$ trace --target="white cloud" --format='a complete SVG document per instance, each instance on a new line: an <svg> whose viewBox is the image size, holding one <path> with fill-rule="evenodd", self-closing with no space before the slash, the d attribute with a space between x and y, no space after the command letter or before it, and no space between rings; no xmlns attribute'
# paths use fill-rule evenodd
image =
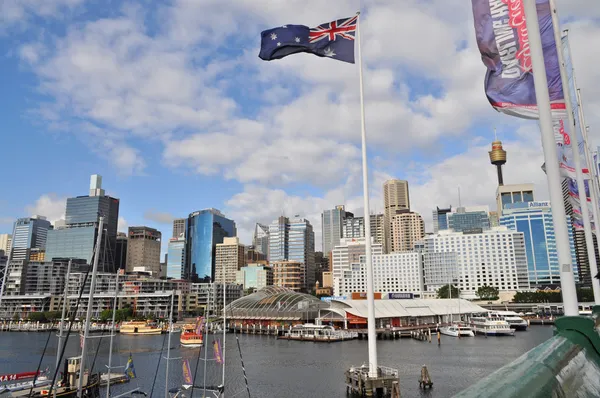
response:
<svg viewBox="0 0 600 398"><path fill-rule="evenodd" d="M171 224L175 218L172 214L164 212L157 211L152 209L153 210L147 210L144 214L144 218L148 220L156 222L162 224Z"/></svg>
<svg viewBox="0 0 600 398"><path fill-rule="evenodd" d="M117 226L118 231L123 232L127 232L129 225L127 221L124 217L120 216L119 215L118 222L118 228Z"/></svg>
<svg viewBox="0 0 600 398"><path fill-rule="evenodd" d="M0 30L9 28L16 24L22 28L33 16L60 18L61 12L70 10L83 3L83 0L3 0L0 4Z"/></svg>
<svg viewBox="0 0 600 398"><path fill-rule="evenodd" d="M54 193L49 193L41 196L32 204L26 206L24 211L30 215L30 216L35 215L45 216L48 220L53 223L58 220L64 219L66 208L66 197L59 196Z"/></svg>

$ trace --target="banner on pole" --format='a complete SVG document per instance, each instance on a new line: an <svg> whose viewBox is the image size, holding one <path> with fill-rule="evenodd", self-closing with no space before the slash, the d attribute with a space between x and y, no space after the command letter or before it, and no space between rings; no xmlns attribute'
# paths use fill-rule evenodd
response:
<svg viewBox="0 0 600 398"><path fill-rule="evenodd" d="M528 34L526 24L523 0L472 0L476 38L483 62L487 68L484 85L488 100L495 109L506 114L527 119L538 119L538 112L532 68ZM566 111L552 21L550 5L548 0L536 0L551 105L552 113L564 116Z"/></svg>
<svg viewBox="0 0 600 398"><path fill-rule="evenodd" d="M183 371L184 383L189 385L193 384L190 367L188 359L184 359L182 362Z"/></svg>

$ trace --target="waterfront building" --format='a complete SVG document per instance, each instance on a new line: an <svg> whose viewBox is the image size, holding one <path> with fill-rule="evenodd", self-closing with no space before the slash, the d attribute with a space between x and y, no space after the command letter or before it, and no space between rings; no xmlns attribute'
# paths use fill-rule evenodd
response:
<svg viewBox="0 0 600 398"><path fill-rule="evenodd" d="M161 232L153 228L142 226L134 226L128 228L128 240L126 268L126 272L132 272L137 268L142 268L149 272L155 277L160 277L161 272L160 263L161 240L162 236Z"/></svg>
<svg viewBox="0 0 600 398"><path fill-rule="evenodd" d="M269 225L269 261L272 265L276 262L297 262L303 264L304 274L303 278L304 284L303 289L310 291L314 285L315 279L315 263L314 234L312 226L308 220L298 217L291 219L282 216Z"/></svg>
<svg viewBox="0 0 600 398"><path fill-rule="evenodd" d="M184 278L196 282L202 282L206 283L214 280L215 276L215 256L216 244L223 243L224 237L233 237L237 235L236 225L234 221L227 218L218 210L212 208L194 212L189 215L187 223L186 246L186 262L184 272Z"/></svg>
<svg viewBox="0 0 600 398"><path fill-rule="evenodd" d="M5 255L8 256L10 247L11 247L12 241L12 235L10 234L0 234L0 251L4 252Z"/></svg>
<svg viewBox="0 0 600 398"><path fill-rule="evenodd" d="M118 232L116 238L115 261L115 267L119 270L126 268L127 260L127 255L128 239L127 234L122 232Z"/></svg>
<svg viewBox="0 0 600 398"><path fill-rule="evenodd" d="M342 277L344 271L351 270L353 264L360 264L360 257L365 255L366 250L365 245L366 241L364 237L362 238L353 239L345 238L341 239L339 245L335 247L332 253L332 264L331 269L334 280ZM372 255L379 255L383 254L383 248L381 243L375 243L372 238Z"/></svg>
<svg viewBox="0 0 600 398"><path fill-rule="evenodd" d="M391 252L400 252L413 250L414 244L425 236L425 227L424 222L420 214L406 210L399 210L392 218L392 222L391 226L392 230L392 241Z"/></svg>
<svg viewBox="0 0 600 398"><path fill-rule="evenodd" d="M68 268L69 259L65 259L55 258L54 260L46 262L31 261L27 263L25 269L24 294L41 294L62 295L64 290ZM86 272L89 267L84 260L72 259L71 272L76 273Z"/></svg>
<svg viewBox="0 0 600 398"><path fill-rule="evenodd" d="M501 292L514 292L530 289L524 236L522 232L512 231L503 226L479 233L464 233L448 231L441 231L436 235L423 237L422 254L452 252L457 254L457 272L447 275L446 281L439 285L433 284L431 280L425 281L427 291L434 292L451 280L456 280L456 285L461 291L461 298L475 299L478 288L485 285L495 287ZM434 272L430 269L423 272Z"/></svg>
<svg viewBox="0 0 600 398"><path fill-rule="evenodd" d="M88 263L92 263L92 257L95 247L98 231L99 217L104 216L104 232L102 236L101 249L99 255L100 270L112 272L116 271L116 242L119 208L119 199L107 196L102 188L102 178L98 175L91 175L89 195L67 199L64 225L48 232L48 236L46 248L46 259L51 260L55 258L72 258L83 259Z"/></svg>
<svg viewBox="0 0 600 398"><path fill-rule="evenodd" d="M172 238L176 238L185 237L185 233L187 229L186 224L188 219L184 218L178 218L173 220L173 229Z"/></svg>
<svg viewBox="0 0 600 398"><path fill-rule="evenodd" d="M265 263L251 263L241 268L236 274L236 279L235 283L243 286L244 291L248 291L250 289L259 290L267 286L272 286L274 282L274 273L273 268L269 266Z"/></svg>
<svg viewBox="0 0 600 398"><path fill-rule="evenodd" d="M345 207L343 205L339 205L332 209L326 210L321 214L322 228L322 250L324 255L327 256L339 242L343 235L345 217L352 218L353 214L345 211Z"/></svg>
<svg viewBox="0 0 600 398"><path fill-rule="evenodd" d="M524 233L526 253L527 257L529 281L532 288L538 288L543 286L560 284L560 265L557 252L553 221L550 202L546 201L507 204L500 219L500 224L511 230ZM576 282L578 279L578 274L574 240L570 217L567 216L572 261Z"/></svg>
<svg viewBox="0 0 600 398"><path fill-rule="evenodd" d="M23 259L24 260L11 260L7 263L5 271L7 274L5 278L4 296L11 295L20 295L24 294L25 286L25 274L28 261Z"/></svg>
<svg viewBox="0 0 600 398"><path fill-rule="evenodd" d="M182 279L183 277L186 258L186 242L184 237L181 236L177 238L171 238L168 243L167 264L167 275L166 275L168 279Z"/></svg>
<svg viewBox="0 0 600 398"><path fill-rule="evenodd" d="M449 229L455 232L480 232L490 229L489 210L488 206L482 206L479 208L467 208L462 206L457 208L455 212L452 212L447 215L448 223L448 229Z"/></svg>
<svg viewBox="0 0 600 398"><path fill-rule="evenodd" d="M239 243L239 238L235 237L225 237L222 243L218 243L216 246L215 259L215 282L223 283L235 283L237 273L245 264L245 246Z"/></svg>
<svg viewBox="0 0 600 398"><path fill-rule="evenodd" d="M431 298L437 298L437 289L443 286L451 283L455 286L458 282L459 273L458 268L458 253L455 251L445 252L437 251L439 252L422 250L423 283L424 297Z"/></svg>
<svg viewBox="0 0 600 398"><path fill-rule="evenodd" d="M423 289L422 283L421 254L417 252L404 252L402 253L394 253L373 255L373 264L374 290L383 294L396 292L399 293L408 293L411 298L421 298ZM366 256L362 255L359 262L351 265L350 270L343 271L342 277L337 280L337 286L333 287L335 296L350 296L354 293L363 293L367 291L366 278Z"/></svg>
<svg viewBox="0 0 600 398"><path fill-rule="evenodd" d="M32 249L45 249L47 244L47 238L48 234L52 229L52 225L44 216L36 216L20 218L14 223L11 244L11 249L12 253L11 260L25 261L29 260L30 253Z"/></svg>
<svg viewBox="0 0 600 398"><path fill-rule="evenodd" d="M453 211L451 206L447 208L443 208L437 207L433 212L433 219L434 233L437 233L441 230L448 230L448 222L447 215Z"/></svg>
<svg viewBox="0 0 600 398"><path fill-rule="evenodd" d="M252 244L255 250L265 256L265 259L268 259L269 249L269 226L259 223L255 224L255 230L253 236Z"/></svg>
<svg viewBox="0 0 600 398"><path fill-rule="evenodd" d="M530 183L525 184L516 184L502 185L498 186L496 193L497 211L500 217L506 204L508 204L534 201L534 185Z"/></svg>
<svg viewBox="0 0 600 398"><path fill-rule="evenodd" d="M384 206L384 233L385 237L383 245L384 251L386 253L394 248L394 238L392 229L393 218L397 213L399 211L410 211L410 202L408 182L404 180L391 179L384 182L383 186Z"/></svg>

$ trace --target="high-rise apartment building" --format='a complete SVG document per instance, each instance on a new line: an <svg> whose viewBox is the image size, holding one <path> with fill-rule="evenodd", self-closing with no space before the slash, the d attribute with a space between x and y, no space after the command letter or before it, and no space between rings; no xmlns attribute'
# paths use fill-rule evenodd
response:
<svg viewBox="0 0 600 398"><path fill-rule="evenodd" d="M17 261L21 260L28 261L32 249L45 249L47 244L47 235L52 229L51 223L42 216L31 216L33 217L20 218L14 223L12 237L11 250L12 254L11 259Z"/></svg>
<svg viewBox="0 0 600 398"><path fill-rule="evenodd" d="M364 217L347 217L344 221L342 237L350 239L364 238L365 234ZM371 230L371 235L373 239L373 242L383 245L385 241L385 231L384 214L370 214Z"/></svg>
<svg viewBox="0 0 600 398"><path fill-rule="evenodd" d="M332 260L331 269L334 282L342 278L345 271L351 270L353 266L360 263L360 257L366 254L365 245L366 241L364 237L362 238L345 238L341 239L340 244L333 249L332 254ZM383 249L381 243L375 243L372 237L372 255L378 255L383 254Z"/></svg>
<svg viewBox="0 0 600 398"><path fill-rule="evenodd" d="M489 210L490 209L485 206L479 209L473 208L466 208L461 206L457 208L455 212L447 214L448 228L449 229L455 232L481 232L490 229Z"/></svg>
<svg viewBox="0 0 600 398"><path fill-rule="evenodd" d="M438 289L453 280L455 285L461 290L461 297L467 299L476 299L478 288L485 285L495 287L501 292L512 292L525 290L530 288L524 234L521 232L513 231L501 226L481 233L475 233L469 234L449 231L441 231L436 235L428 235L422 239L422 252L424 256L433 253L454 253L456 257L456 269L452 268L451 264L454 260L454 254L448 254L453 258L442 258L443 261L431 261L423 263L425 279L425 289L432 294Z"/></svg>
<svg viewBox="0 0 600 398"><path fill-rule="evenodd" d="M315 279L315 264L314 235L313 228L309 221L298 216L294 219L290 219L282 216L269 225L269 262L299 262L304 268L304 289L309 292L314 285Z"/></svg>
<svg viewBox="0 0 600 398"><path fill-rule="evenodd" d="M321 216L322 226L322 247L324 256L328 256L333 249L339 242L343 235L344 225L344 221L347 217L352 218L353 214L345 211L345 207L342 205L338 205L334 209L324 210Z"/></svg>
<svg viewBox="0 0 600 398"><path fill-rule="evenodd" d="M447 217L452 211L451 206L447 208L441 208L437 207L433 212L433 221L434 233L438 233L441 230L448 230L448 221Z"/></svg>
<svg viewBox="0 0 600 398"><path fill-rule="evenodd" d="M570 230L573 236L577 267L579 283L581 286L588 287L592 287L592 278L595 276L591 273L585 235L583 228L575 228L573 207L570 199L569 178L564 178L562 184L563 202L565 206L565 212L569 219ZM592 234L593 243L595 251L597 264L600 264L600 257L598 249L598 244L596 234Z"/></svg>
<svg viewBox="0 0 600 398"><path fill-rule="evenodd" d="M10 234L0 234L0 251L3 251L5 256L8 256L9 250L11 246L12 242L12 235Z"/></svg>
<svg viewBox="0 0 600 398"><path fill-rule="evenodd" d="M403 180L391 179L383 183L384 209L384 215L385 221L384 228L385 240L383 245L385 254L386 253L393 250L394 244L394 239L392 231L392 226L393 218L399 211L410 211L410 199L409 194L408 181Z"/></svg>
<svg viewBox="0 0 600 398"><path fill-rule="evenodd" d="M179 237L170 239L168 244L167 265L167 278L172 279L182 279L184 275L185 264L186 260L186 240L181 236Z"/></svg>
<svg viewBox="0 0 600 398"><path fill-rule="evenodd" d="M413 250L415 243L420 240L425 236L425 229L424 222L420 214L406 210L398 211L392 218L392 243L391 252L401 252Z"/></svg>
<svg viewBox="0 0 600 398"><path fill-rule="evenodd" d="M136 269L142 268L151 273L154 278L159 278L161 273L160 260L160 255L162 236L161 232L153 228L142 226L129 227L128 234L128 242L127 255L126 272L132 272Z"/></svg>
<svg viewBox="0 0 600 398"><path fill-rule="evenodd" d="M255 250L268 258L269 250L269 226L263 224L257 223L255 226L255 231L254 231L252 244Z"/></svg>
<svg viewBox="0 0 600 398"><path fill-rule="evenodd" d="M553 220L549 201L507 204L504 209L504 214L500 219L501 224L511 230L524 233L525 246L527 258L529 281L532 287L538 288L543 286L560 284L560 265L557 252ZM569 229L569 237L572 261L576 281L578 280L577 263L570 217L566 216Z"/></svg>
<svg viewBox="0 0 600 398"><path fill-rule="evenodd" d="M178 218L173 220L173 231L172 238L178 238L183 235L185 237L187 219L185 218Z"/></svg>
<svg viewBox="0 0 600 398"><path fill-rule="evenodd" d="M214 281L215 275L215 252L217 243L223 243L224 237L233 237L237 235L237 231L235 222L227 218L218 210L213 208L194 212L190 214L187 221L186 248L186 266L184 272L184 278L194 281L205 282Z"/></svg>
<svg viewBox="0 0 600 398"><path fill-rule="evenodd" d="M307 291L306 274L306 268L303 263L296 261L273 261L271 264L273 271L273 285L287 288L297 292Z"/></svg>
<svg viewBox="0 0 600 398"><path fill-rule="evenodd" d="M244 245L240 244L238 237L225 237L222 243L216 244L215 261L215 282L231 284L236 282L237 273L245 264L245 250Z"/></svg>
<svg viewBox="0 0 600 398"><path fill-rule="evenodd" d="M81 196L67 199L64 225L48 232L48 236L46 248L46 261L55 258L72 258L83 259L88 263L92 263L92 258L98 233L99 217L104 216L104 222L99 261L101 270L112 272L116 270L116 241L119 211L119 199L107 196L101 186L102 178L98 175L92 175L89 192L89 196Z"/></svg>
<svg viewBox="0 0 600 398"><path fill-rule="evenodd" d="M527 184L514 184L498 186L496 193L497 211L499 216L501 216L505 205L515 203L530 202L534 201L534 185L529 183Z"/></svg>

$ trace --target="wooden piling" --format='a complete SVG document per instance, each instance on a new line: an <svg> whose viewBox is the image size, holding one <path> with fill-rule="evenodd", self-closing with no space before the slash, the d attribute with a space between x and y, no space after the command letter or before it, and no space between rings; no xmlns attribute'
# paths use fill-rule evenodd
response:
<svg viewBox="0 0 600 398"><path fill-rule="evenodd" d="M438 329L437 336L438 346L441 345L441 334L439 330Z"/></svg>
<svg viewBox="0 0 600 398"><path fill-rule="evenodd" d="M419 387L424 389L428 388L432 388L433 384L427 368L424 364L421 370L421 374L419 380Z"/></svg>

